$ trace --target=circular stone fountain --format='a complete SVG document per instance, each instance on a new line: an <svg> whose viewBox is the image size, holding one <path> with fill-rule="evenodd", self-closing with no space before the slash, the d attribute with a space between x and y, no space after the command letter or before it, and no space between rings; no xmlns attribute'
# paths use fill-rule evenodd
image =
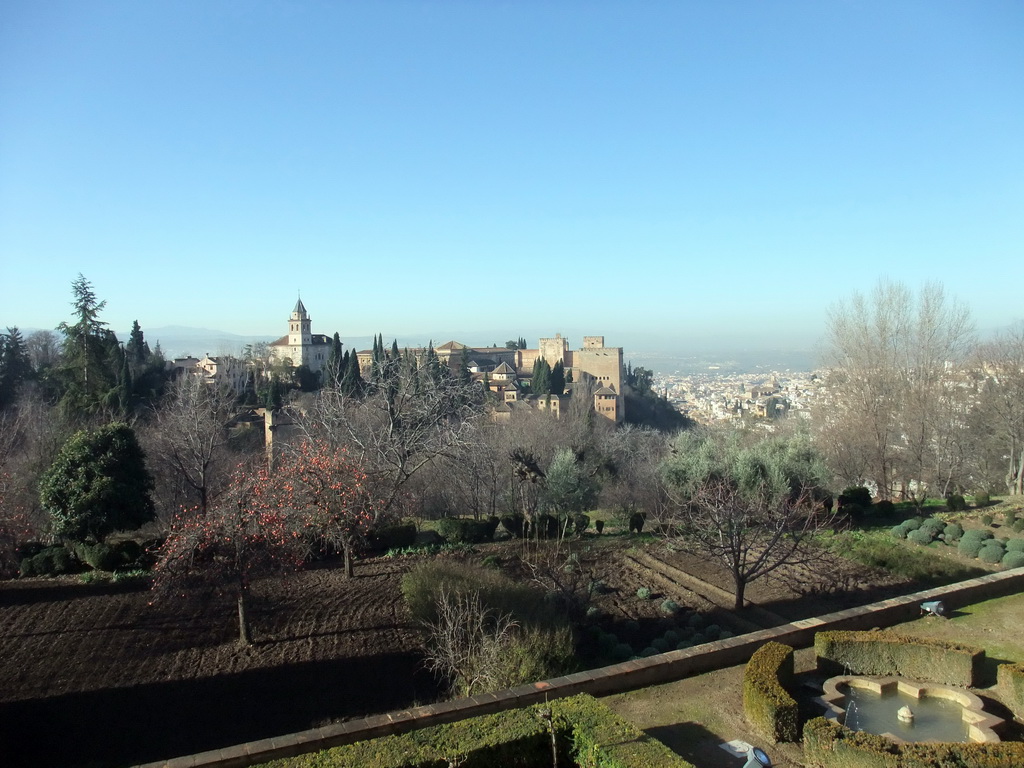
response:
<svg viewBox="0 0 1024 768"><path fill-rule="evenodd" d="M985 712L980 698L966 690L930 683L920 683L895 677L837 676L824 682L822 702L827 709L826 716L852 729L882 735L897 741L968 742L987 743L1001 741L993 729L1003 723L1002 719Z"/></svg>

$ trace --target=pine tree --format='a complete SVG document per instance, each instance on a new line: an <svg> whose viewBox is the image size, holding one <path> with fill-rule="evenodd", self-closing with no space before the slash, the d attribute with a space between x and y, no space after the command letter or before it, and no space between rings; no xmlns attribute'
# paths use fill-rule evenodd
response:
<svg viewBox="0 0 1024 768"><path fill-rule="evenodd" d="M17 326L7 327L7 335L0 334L0 409L11 404L16 400L18 390L22 383L29 378L32 372L31 362L26 343Z"/></svg>
<svg viewBox="0 0 1024 768"><path fill-rule="evenodd" d="M128 342L125 348L129 362L133 371L138 371L148 358L150 353L148 346L144 338L144 334L137 320L136 319L133 323Z"/></svg>
<svg viewBox="0 0 1024 768"><path fill-rule="evenodd" d="M116 368L111 369L111 347L117 348L116 336L105 328L106 323L99 320L99 314L106 305L106 301L98 301L92 286L80 273L72 285L74 298L72 302L77 320L72 324L63 321L57 328L64 334L64 363L62 371L65 382L65 391L61 404L67 413L91 412L104 405L108 394L116 381Z"/></svg>

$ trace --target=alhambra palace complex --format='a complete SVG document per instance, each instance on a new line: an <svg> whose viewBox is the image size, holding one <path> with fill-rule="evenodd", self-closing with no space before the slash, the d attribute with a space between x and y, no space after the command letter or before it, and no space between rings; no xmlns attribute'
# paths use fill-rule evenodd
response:
<svg viewBox="0 0 1024 768"><path fill-rule="evenodd" d="M584 336L582 349L570 350L567 339L557 334L552 338L541 338L537 349L511 349L492 347L469 347L453 340L434 348L439 360L454 370L459 368L464 354L472 375L500 398L494 412L497 421L508 419L515 408L525 406L549 411L557 417L568 405L572 394L544 396L522 394L522 383L530 378L536 361L542 357L552 368L560 361L565 369L567 381L579 382L590 376L598 385L594 393L594 408L597 413L616 422L622 422L625 410L622 394L623 370L622 347L605 347L603 336ZM290 314L288 334L270 344L273 358L279 362L287 361L293 366L307 365L314 373L322 372L329 356L331 337L312 333L310 317L300 298ZM361 371L368 372L372 362L372 351L357 351ZM423 347L406 351L421 358L428 352Z"/></svg>

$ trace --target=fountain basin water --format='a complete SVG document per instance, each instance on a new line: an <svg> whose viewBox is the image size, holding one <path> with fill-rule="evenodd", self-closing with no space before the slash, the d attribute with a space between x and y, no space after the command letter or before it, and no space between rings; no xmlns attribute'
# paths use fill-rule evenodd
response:
<svg viewBox="0 0 1024 768"><path fill-rule="evenodd" d="M985 712L980 698L966 690L930 683L922 683L895 677L875 677L846 675L830 678L825 682L821 701L827 710L826 717L834 719L852 729L883 735L896 741L967 742L987 743L1001 741L994 729L1003 723L1002 719ZM900 718L897 712L908 706L913 714L911 719Z"/></svg>

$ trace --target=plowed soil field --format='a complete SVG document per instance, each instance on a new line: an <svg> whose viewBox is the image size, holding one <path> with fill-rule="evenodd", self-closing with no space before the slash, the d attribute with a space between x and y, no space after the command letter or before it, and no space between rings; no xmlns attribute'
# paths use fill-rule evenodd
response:
<svg viewBox="0 0 1024 768"><path fill-rule="evenodd" d="M437 681L422 667L424 632L412 623L401 598L400 579L419 559L377 559L358 562L355 579L345 579L338 568L323 567L253 584L253 646L238 647L235 605L229 600L159 599L143 587L83 585L77 578L0 581L0 766L123 766L197 752L309 728L322 723L431 702L441 694ZM579 645L581 666L614 662L600 647L601 635L612 635L638 655L669 630L685 637L687 628L715 625L734 633L833 610L915 588L881 573L847 564L820 577L794 569L749 587L751 606L738 618L731 609L731 580L719 565L626 536L590 536L571 544L589 581L602 581ZM476 562L492 554L517 577L526 578L528 570L519 559L529 551L519 542L485 545L466 558ZM661 608L668 598L680 606L670 617ZM637 597L640 586L651 590L650 600Z"/></svg>

